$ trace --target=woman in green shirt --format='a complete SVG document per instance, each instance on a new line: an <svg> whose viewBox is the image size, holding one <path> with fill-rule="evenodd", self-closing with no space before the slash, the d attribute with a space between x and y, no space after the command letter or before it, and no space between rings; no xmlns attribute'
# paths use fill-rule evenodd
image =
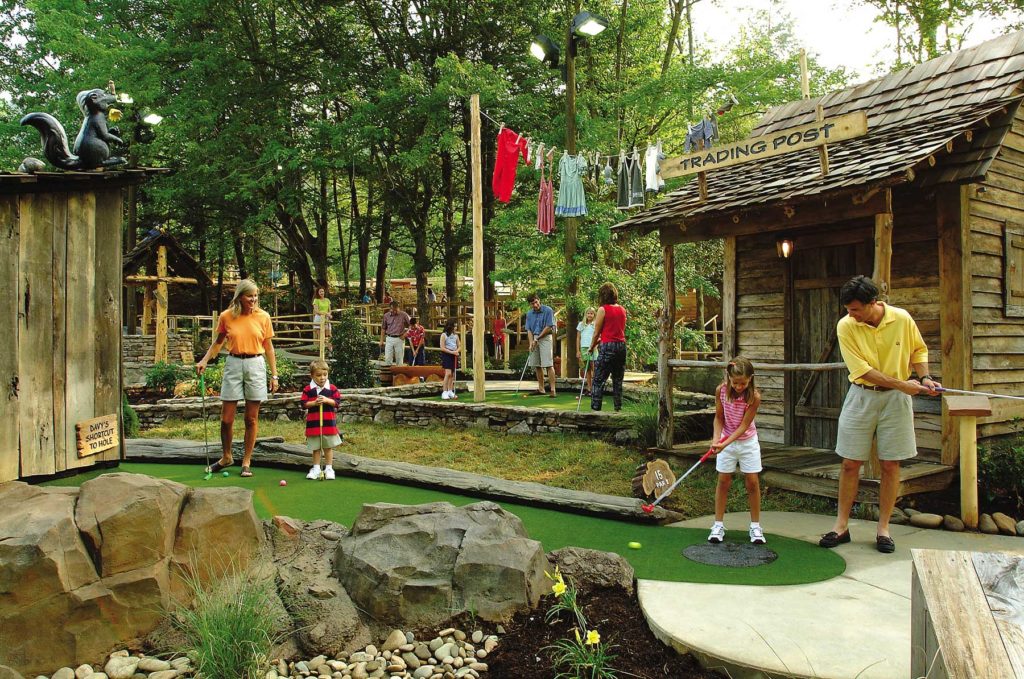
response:
<svg viewBox="0 0 1024 679"><path fill-rule="evenodd" d="M331 305L330 301L326 296L326 289L322 286L317 289L316 295L312 302L314 312L313 316L314 328L314 340L319 343L320 337L321 322L326 328L326 337L331 337L331 327L329 322L331 319Z"/></svg>

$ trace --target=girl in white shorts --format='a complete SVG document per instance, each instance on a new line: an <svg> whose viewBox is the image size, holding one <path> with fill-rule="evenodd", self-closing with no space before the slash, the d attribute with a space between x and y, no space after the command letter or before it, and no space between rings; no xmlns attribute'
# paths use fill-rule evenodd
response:
<svg viewBox="0 0 1024 679"><path fill-rule="evenodd" d="M760 506L760 490L758 474L762 471L760 449L754 419L761 400L760 394L755 388L753 366L748 359L738 356L727 365L725 381L716 389L716 414L714 422L714 449L716 457L716 469L719 475L715 496L715 520L708 538L709 543L722 543L725 536L724 517L728 495L737 466L744 475L751 517L749 532L750 543L765 544L766 540L759 522Z"/></svg>

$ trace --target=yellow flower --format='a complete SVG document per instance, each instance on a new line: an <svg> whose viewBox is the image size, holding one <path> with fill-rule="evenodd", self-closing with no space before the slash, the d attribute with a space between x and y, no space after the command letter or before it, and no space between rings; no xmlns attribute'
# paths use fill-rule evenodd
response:
<svg viewBox="0 0 1024 679"><path fill-rule="evenodd" d="M586 645L596 645L600 643L600 635L598 631L594 630L587 631L586 640Z"/></svg>
<svg viewBox="0 0 1024 679"><path fill-rule="evenodd" d="M581 637L580 632L578 628L574 628L575 637L577 641L578 644L581 643Z"/></svg>
<svg viewBox="0 0 1024 679"><path fill-rule="evenodd" d="M554 585L552 586L552 590L556 596L562 596L565 592L567 588L563 581L556 581Z"/></svg>
<svg viewBox="0 0 1024 679"><path fill-rule="evenodd" d="M108 119L112 122L117 122L121 119L122 115L122 111L111 107L108 111Z"/></svg>

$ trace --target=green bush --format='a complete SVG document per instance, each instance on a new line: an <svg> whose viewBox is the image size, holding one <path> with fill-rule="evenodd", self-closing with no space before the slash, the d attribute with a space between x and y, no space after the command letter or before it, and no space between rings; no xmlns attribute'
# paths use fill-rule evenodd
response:
<svg viewBox="0 0 1024 679"><path fill-rule="evenodd" d="M978 469L980 486L989 502L1004 498L1014 502L1018 510L1024 509L1024 434L1021 430L1021 420L1015 420L1013 434L989 447L982 448L979 452Z"/></svg>
<svg viewBox="0 0 1024 679"><path fill-rule="evenodd" d="M207 679L257 679L262 676L275 640L274 618L266 613L271 608L272 592L268 580L246 577L244 573L227 577L212 585L206 586L193 576L185 576L187 586L193 596L192 607L177 610L171 619L187 640L187 646L183 649L195 662L198 674Z"/></svg>
<svg viewBox="0 0 1024 679"><path fill-rule="evenodd" d="M182 365L160 361L145 371L145 383L147 388L154 389L159 389L168 393L173 392L175 386L180 382L191 377L191 370Z"/></svg>
<svg viewBox="0 0 1024 679"><path fill-rule="evenodd" d="M288 358L279 356L276 360L276 365L279 382L281 389L290 388L297 386L304 386L308 381L305 374L300 370L295 362ZM295 384L297 380L299 385Z"/></svg>
<svg viewBox="0 0 1024 679"><path fill-rule="evenodd" d="M378 343L365 332L360 321L350 312L343 311L337 316L331 339L331 357L332 365L330 373L331 382L341 388L362 388L374 386L370 360L378 354Z"/></svg>
<svg viewBox="0 0 1024 679"><path fill-rule="evenodd" d="M225 361L219 360L209 363L203 374L207 389L212 389L215 394L220 393L225 363Z"/></svg>
<svg viewBox="0 0 1024 679"><path fill-rule="evenodd" d="M138 437L140 428L140 422L137 413L133 410L128 401L126 393L122 392L122 402L121 407L122 411L123 433L125 438L134 438Z"/></svg>

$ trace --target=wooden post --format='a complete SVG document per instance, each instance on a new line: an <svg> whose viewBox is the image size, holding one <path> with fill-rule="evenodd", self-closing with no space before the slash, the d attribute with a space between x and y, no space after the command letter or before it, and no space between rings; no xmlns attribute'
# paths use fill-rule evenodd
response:
<svg viewBox="0 0 1024 679"><path fill-rule="evenodd" d="M809 77L806 50L801 48L799 55L799 62L802 99L810 99L809 86Z"/></svg>
<svg viewBox="0 0 1024 679"><path fill-rule="evenodd" d="M992 415L991 404L986 396L945 396L948 417L959 418L961 519L968 528L977 528L979 516L978 501L977 452L977 436L976 423L979 416L986 417Z"/></svg>
<svg viewBox="0 0 1024 679"><path fill-rule="evenodd" d="M822 174L824 176L829 174L829 159L827 145L823 143L822 145L818 147L820 165ZM824 122L823 106L819 103L816 107L816 121L820 123Z"/></svg>
<svg viewBox="0 0 1024 679"><path fill-rule="evenodd" d="M467 337L466 323L458 320L457 326L460 337L460 349L459 364L464 370L466 365L467 350L466 345L466 335Z"/></svg>
<svg viewBox="0 0 1024 679"><path fill-rule="evenodd" d="M672 356L676 299L674 264L674 246L670 244L663 244L663 262L664 304L659 321L659 363L658 367L659 381L659 402L657 440L658 447L667 450L672 449L674 443L673 370L668 361Z"/></svg>
<svg viewBox="0 0 1024 679"><path fill-rule="evenodd" d="M893 220L891 210L888 212L875 215L874 245L874 265L872 278L880 290L880 298L887 302L889 298L891 271ZM864 478L877 479L881 477L881 467L878 457L877 442L873 440L870 457L864 468Z"/></svg>
<svg viewBox="0 0 1024 679"><path fill-rule="evenodd" d="M480 111L479 95L474 93L471 97L471 139L473 222L473 332L474 342L473 359L474 381L474 402L481 402L485 401L485 308L483 274L483 258L484 252L483 235L481 136Z"/></svg>
<svg viewBox="0 0 1024 679"><path fill-rule="evenodd" d="M729 360L737 354L737 278L738 273L737 264L737 241L735 236L724 238L724 257L723 280L722 309L722 351L724 360Z"/></svg>
<svg viewBox="0 0 1024 679"><path fill-rule="evenodd" d="M318 343L319 347L319 357L321 361L325 359L326 318L326 314L320 314L320 322Z"/></svg>
<svg viewBox="0 0 1024 679"><path fill-rule="evenodd" d="M510 338L507 332L503 334L503 352L504 370L508 371L509 367L509 354Z"/></svg>
<svg viewBox="0 0 1024 679"><path fill-rule="evenodd" d="M939 254L940 316L941 378L945 387L963 390L973 390L973 317L971 291L971 253L969 219L969 186L963 186L958 190L939 191L937 195L937 220ZM943 399L943 412L941 422L941 463L954 466L960 455L961 428L963 424L962 419L948 416L947 399Z"/></svg>
<svg viewBox="0 0 1024 679"><path fill-rule="evenodd" d="M560 342L561 352L560 371L560 377L564 379L569 377L569 365L568 356L570 349L568 343L568 332L563 336Z"/></svg>
<svg viewBox="0 0 1024 679"><path fill-rule="evenodd" d="M167 245L159 245L157 251L156 273L159 280L156 285L156 319L155 342L155 362L168 362L168 322L167 318L168 306L168 288L166 280L168 275L167 264Z"/></svg>
<svg viewBox="0 0 1024 679"><path fill-rule="evenodd" d="M150 333L155 313L154 284L146 284L143 289L143 302L141 326L141 334L145 335Z"/></svg>

